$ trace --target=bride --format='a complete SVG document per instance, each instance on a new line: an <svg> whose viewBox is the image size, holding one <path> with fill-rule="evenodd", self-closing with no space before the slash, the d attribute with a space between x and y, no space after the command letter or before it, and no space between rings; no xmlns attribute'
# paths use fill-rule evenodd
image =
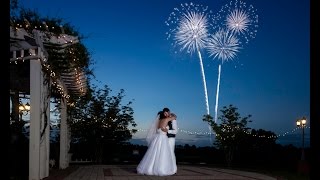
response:
<svg viewBox="0 0 320 180"><path fill-rule="evenodd" d="M175 154L171 150L168 139L167 134L168 128L167 130L167 125L169 121L176 119L176 116L166 111L160 111L158 114L156 119L151 126L148 131L147 137L146 139L148 144L148 148L144 156L137 167L138 174L151 175L163 176L172 175L177 172L177 168Z"/></svg>

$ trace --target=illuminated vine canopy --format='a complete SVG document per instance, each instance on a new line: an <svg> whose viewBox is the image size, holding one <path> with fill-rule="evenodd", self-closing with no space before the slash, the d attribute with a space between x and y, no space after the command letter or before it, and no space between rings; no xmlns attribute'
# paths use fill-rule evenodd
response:
<svg viewBox="0 0 320 180"><path fill-rule="evenodd" d="M10 22L10 50L11 54L10 61L10 88L15 84L15 88L23 89L28 94L29 85L28 87L29 81L26 80L30 72L23 67L22 64L26 64L23 66L28 66L28 59L37 58L41 52L48 58L41 59L43 70L51 83L51 97L58 98L62 97L66 98L68 102L72 102L80 96L85 95L89 84L90 76L93 76L93 72L90 68L92 61L89 53L87 49L81 41L83 39L70 23L63 23L62 19L45 17L46 18L41 18L36 11L16 8L15 13L11 13ZM42 43L37 42L37 37L34 32L37 31ZM17 77L20 81L15 83Z"/></svg>

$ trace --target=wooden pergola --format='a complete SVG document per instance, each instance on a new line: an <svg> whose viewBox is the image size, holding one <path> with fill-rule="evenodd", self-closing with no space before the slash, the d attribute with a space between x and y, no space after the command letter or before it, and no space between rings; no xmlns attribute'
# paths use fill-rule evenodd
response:
<svg viewBox="0 0 320 180"><path fill-rule="evenodd" d="M53 87L60 95L60 113L61 117L60 132L60 144L59 169L66 169L69 165L69 158L68 153L70 145L70 131L67 122L68 115L67 112L67 105L70 95L77 96L81 96L85 94L87 90L87 78L84 72L79 68L71 68L57 74L53 72L47 62L49 58L47 50L53 47L58 49L63 52L66 47L79 42L77 37L64 34L48 36L48 33L34 29L31 33L22 28L16 28L10 27L10 93L16 97L12 104L13 112L19 113L19 94L26 94L30 96L30 117L29 152L29 180L38 180L49 176L50 131L50 93Z"/></svg>

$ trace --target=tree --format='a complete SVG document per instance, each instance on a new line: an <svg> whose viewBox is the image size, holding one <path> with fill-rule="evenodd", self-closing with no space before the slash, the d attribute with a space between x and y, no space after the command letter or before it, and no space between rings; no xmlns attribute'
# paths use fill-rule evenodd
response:
<svg viewBox="0 0 320 180"><path fill-rule="evenodd" d="M70 110L72 117L70 121L72 141L74 143L86 145L93 151L94 157L98 163L101 163L103 158L104 147L108 145L108 147L114 147L117 145L122 144L132 138L132 134L138 130L129 130L130 125L134 127L136 126L133 116L134 112L131 106L133 102L129 101L126 105L121 105L124 95L124 91L122 88L116 96L110 96L111 90L106 84L103 89L92 88L88 94L77 102L77 106Z"/></svg>
<svg viewBox="0 0 320 180"><path fill-rule="evenodd" d="M272 166L274 165L273 159L275 152L276 142L277 136L275 133L261 129L256 130L251 128L251 132L247 135L246 140L241 143L237 152L237 155L239 155L238 159L241 161L246 160L246 163L249 164L257 166L265 166L265 167L269 165Z"/></svg>
<svg viewBox="0 0 320 180"><path fill-rule="evenodd" d="M221 121L221 123L220 124L216 123L210 115L204 115L203 117L203 121L208 122L211 127L216 134L214 145L216 145L218 149L220 149L224 151L227 164L230 168L233 158L234 154L235 151L245 138L247 134L247 130L251 128L247 128L247 123L252 121L247 120L252 116L250 114L246 117L241 117L239 112L238 114L238 108L232 105L232 104L227 107L225 105L222 110L221 109L222 115L217 119Z"/></svg>
<svg viewBox="0 0 320 180"><path fill-rule="evenodd" d="M262 129L257 129L259 130L252 129L250 135L248 139L247 137L246 143L244 143L241 145L249 144L250 146L253 151L262 152L267 151L273 146L276 144L277 135L273 132L264 130Z"/></svg>
<svg viewBox="0 0 320 180"><path fill-rule="evenodd" d="M10 0L10 14L14 13L16 9L17 11L18 8L18 0Z"/></svg>

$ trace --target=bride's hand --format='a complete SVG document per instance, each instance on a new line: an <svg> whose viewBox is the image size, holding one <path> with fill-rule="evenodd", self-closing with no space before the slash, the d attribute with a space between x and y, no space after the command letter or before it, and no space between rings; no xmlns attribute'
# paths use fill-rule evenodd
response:
<svg viewBox="0 0 320 180"><path fill-rule="evenodd" d="M161 130L165 132L168 132L168 129L165 127L161 127Z"/></svg>

